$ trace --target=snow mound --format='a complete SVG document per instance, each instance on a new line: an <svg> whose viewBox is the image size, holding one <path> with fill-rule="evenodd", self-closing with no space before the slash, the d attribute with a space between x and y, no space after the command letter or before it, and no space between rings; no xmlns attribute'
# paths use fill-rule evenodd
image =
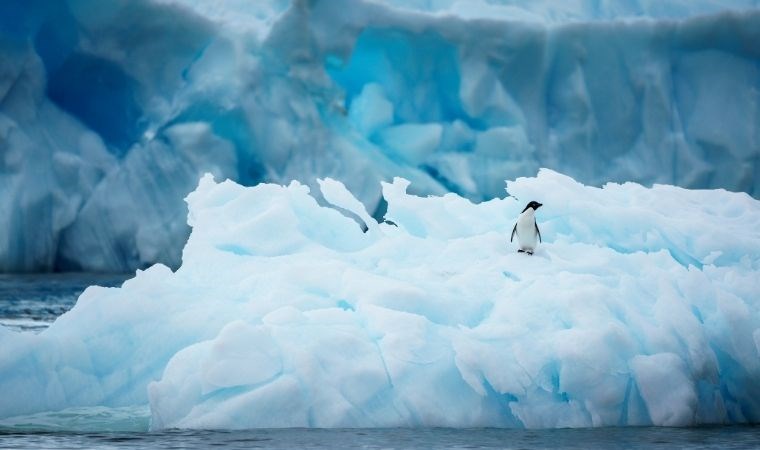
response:
<svg viewBox="0 0 760 450"><path fill-rule="evenodd" d="M0 418L85 406L121 407L150 404L152 428L351 427L432 426L469 427L578 427L620 425L682 425L759 422L760 412L760 203L747 195L722 191L693 191L670 186L643 187L633 183L589 187L550 170L508 183L509 197L476 204L460 196L420 197L408 194L409 182L400 178L381 187L388 206L386 220L378 225L340 181L321 180L322 206L301 183L245 187L228 180L218 184L207 174L187 200L192 231L176 273L159 264L139 273L120 288L88 288L73 308L39 336L0 330ZM544 239L534 256L521 255L507 240L516 216L530 199L544 203L537 215Z"/></svg>

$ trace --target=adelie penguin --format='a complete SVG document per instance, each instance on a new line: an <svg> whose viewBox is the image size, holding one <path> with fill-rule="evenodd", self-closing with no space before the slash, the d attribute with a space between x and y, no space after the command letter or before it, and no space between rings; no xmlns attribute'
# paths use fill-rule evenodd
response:
<svg viewBox="0 0 760 450"><path fill-rule="evenodd" d="M517 235L519 247L518 252L532 255L536 248L539 242L542 242L541 235L535 219L535 211L543 205L535 201L530 201L519 216L511 234L510 243Z"/></svg>

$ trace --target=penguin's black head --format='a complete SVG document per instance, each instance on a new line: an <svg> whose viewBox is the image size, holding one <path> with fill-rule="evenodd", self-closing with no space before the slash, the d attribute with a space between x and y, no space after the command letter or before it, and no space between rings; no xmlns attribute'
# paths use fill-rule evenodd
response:
<svg viewBox="0 0 760 450"><path fill-rule="evenodd" d="M535 201L532 201L528 203L522 212L524 212L531 208L534 210L537 210L540 206L541 208L542 204Z"/></svg>

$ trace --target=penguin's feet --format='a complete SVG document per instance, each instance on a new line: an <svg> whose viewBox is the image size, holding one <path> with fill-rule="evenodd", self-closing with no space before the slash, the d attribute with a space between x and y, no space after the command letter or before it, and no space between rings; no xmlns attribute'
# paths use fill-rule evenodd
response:
<svg viewBox="0 0 760 450"><path fill-rule="evenodd" d="M529 255L533 255L533 251L520 249L519 248L518 253L527 253Z"/></svg>

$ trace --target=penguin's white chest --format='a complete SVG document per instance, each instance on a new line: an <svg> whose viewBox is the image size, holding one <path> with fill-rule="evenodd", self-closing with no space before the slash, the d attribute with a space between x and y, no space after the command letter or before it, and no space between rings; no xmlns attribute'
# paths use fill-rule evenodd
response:
<svg viewBox="0 0 760 450"><path fill-rule="evenodd" d="M535 217L533 210L529 209L521 214L518 218L517 222L516 231L519 246L521 250L525 250L534 251L538 243L538 238L536 230Z"/></svg>

